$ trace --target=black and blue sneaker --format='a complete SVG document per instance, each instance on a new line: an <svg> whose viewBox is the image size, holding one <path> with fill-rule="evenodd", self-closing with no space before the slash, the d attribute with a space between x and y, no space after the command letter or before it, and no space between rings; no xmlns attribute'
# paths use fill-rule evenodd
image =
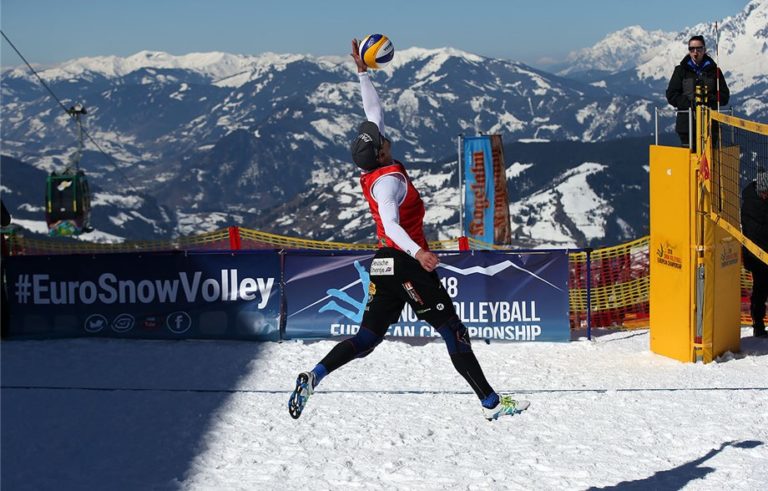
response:
<svg viewBox="0 0 768 491"><path fill-rule="evenodd" d="M300 417L309 398L314 393L315 377L314 373L310 371L311 372L303 372L299 374L296 380L296 386L289 400L288 405L289 412L292 418L297 419Z"/></svg>

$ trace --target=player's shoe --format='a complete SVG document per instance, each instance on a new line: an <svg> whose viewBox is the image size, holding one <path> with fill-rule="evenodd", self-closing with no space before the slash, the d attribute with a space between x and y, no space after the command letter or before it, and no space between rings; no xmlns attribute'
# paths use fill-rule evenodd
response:
<svg viewBox="0 0 768 491"><path fill-rule="evenodd" d="M499 403L494 408L487 408L483 407L483 412L486 419L490 421L503 416L511 416L520 413L525 410L530 406L530 402L525 400L516 400L508 395L500 395Z"/></svg>
<svg viewBox="0 0 768 491"><path fill-rule="evenodd" d="M297 419L299 418L309 398L314 393L315 377L314 373L310 371L311 372L303 372L298 375L295 388L289 400L288 406L289 412L292 418Z"/></svg>

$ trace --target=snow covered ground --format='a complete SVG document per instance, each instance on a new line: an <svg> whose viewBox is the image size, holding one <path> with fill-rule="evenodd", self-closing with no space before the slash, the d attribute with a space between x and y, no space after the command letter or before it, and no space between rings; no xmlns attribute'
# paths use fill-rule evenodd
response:
<svg viewBox="0 0 768 491"><path fill-rule="evenodd" d="M484 421L474 395L452 368L442 340L420 345L385 340L371 356L356 361L325 378L299 421L289 418L286 404L297 371L310 368L332 347L333 341L271 343L90 339L2 342L1 485L3 490L136 489L426 489L766 489L768 478L768 340L756 339L744 328L741 354L728 354L712 364L685 364L650 353L648 331L613 332L564 344L473 343L492 385L533 402L528 412L496 422Z"/></svg>

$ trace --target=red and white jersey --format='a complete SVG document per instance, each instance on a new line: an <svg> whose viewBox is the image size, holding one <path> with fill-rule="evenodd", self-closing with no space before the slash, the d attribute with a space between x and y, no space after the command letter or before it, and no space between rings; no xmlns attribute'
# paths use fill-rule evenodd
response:
<svg viewBox="0 0 768 491"><path fill-rule="evenodd" d="M402 163L395 160L393 164L381 167L373 171L363 174L360 178L363 193L368 203L377 228L377 235L380 247L391 247L402 250L391 238L386 235L378 204L372 193L373 187L380 178L390 175L398 175L405 181L407 188L405 197L398 207L399 217L399 224L412 240L425 251L429 250L423 229L423 220L425 213L424 204L417 190L412 183ZM416 251L403 251L414 255Z"/></svg>

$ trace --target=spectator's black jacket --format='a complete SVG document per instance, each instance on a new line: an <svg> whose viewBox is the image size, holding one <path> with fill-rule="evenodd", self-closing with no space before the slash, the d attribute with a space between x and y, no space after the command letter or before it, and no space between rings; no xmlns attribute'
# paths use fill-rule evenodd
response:
<svg viewBox="0 0 768 491"><path fill-rule="evenodd" d="M719 94L721 106L728 105L730 93L723 75L712 58L705 55L698 74L691 59L690 55L686 55L678 66L674 70L666 91L666 97L668 102L679 110L695 108L693 103L697 81L706 86L707 106L713 109L717 107L717 81L719 77ZM678 112L675 130L679 133L689 133L688 122L688 114Z"/></svg>
<svg viewBox="0 0 768 491"><path fill-rule="evenodd" d="M742 226L742 231L746 237L753 241L757 245L764 250L768 250L768 199L761 199L756 190L756 182L753 182L746 186L742 192L741 218ZM761 262L744 247L744 267L751 271L754 265Z"/></svg>

